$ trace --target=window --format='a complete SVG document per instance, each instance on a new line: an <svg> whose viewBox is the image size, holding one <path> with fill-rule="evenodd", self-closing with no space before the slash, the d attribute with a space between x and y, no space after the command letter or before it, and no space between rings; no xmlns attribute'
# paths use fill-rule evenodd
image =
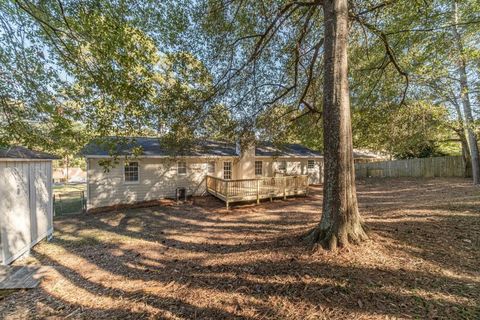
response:
<svg viewBox="0 0 480 320"><path fill-rule="evenodd" d="M124 172L124 181L127 183L134 183L139 182L139 169L138 162L127 162L125 163Z"/></svg>
<svg viewBox="0 0 480 320"><path fill-rule="evenodd" d="M287 164L285 160L281 161L279 161L277 165L278 166L278 170L281 171L286 171Z"/></svg>
<svg viewBox="0 0 480 320"><path fill-rule="evenodd" d="M208 161L208 173L211 174L215 174L215 163L214 161L210 161L209 163Z"/></svg>
<svg viewBox="0 0 480 320"><path fill-rule="evenodd" d="M232 178L232 162L224 162L224 179L229 180Z"/></svg>
<svg viewBox="0 0 480 320"><path fill-rule="evenodd" d="M264 175L263 174L263 162L261 161L255 161L255 175L260 176Z"/></svg>
<svg viewBox="0 0 480 320"><path fill-rule="evenodd" d="M181 161L177 162L177 174L180 175L186 175L187 171L186 162L184 161Z"/></svg>
<svg viewBox="0 0 480 320"><path fill-rule="evenodd" d="M311 170L314 169L315 165L315 164L314 160L308 160L307 163L307 169Z"/></svg>

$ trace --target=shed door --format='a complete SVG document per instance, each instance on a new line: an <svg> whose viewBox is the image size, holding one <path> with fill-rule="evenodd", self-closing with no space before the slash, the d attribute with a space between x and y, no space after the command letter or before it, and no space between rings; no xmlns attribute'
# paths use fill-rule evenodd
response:
<svg viewBox="0 0 480 320"><path fill-rule="evenodd" d="M30 191L31 189L30 198L32 210L31 215L31 237L33 244L46 236L51 228L52 219L50 219L50 205L49 180L50 173L49 171L50 167L48 162L37 162L30 165Z"/></svg>
<svg viewBox="0 0 480 320"><path fill-rule="evenodd" d="M2 242L3 259L3 263L9 263L28 249L31 242L30 223L29 192L29 182L28 184L29 167L28 163L14 162L8 163L0 164L0 222Z"/></svg>

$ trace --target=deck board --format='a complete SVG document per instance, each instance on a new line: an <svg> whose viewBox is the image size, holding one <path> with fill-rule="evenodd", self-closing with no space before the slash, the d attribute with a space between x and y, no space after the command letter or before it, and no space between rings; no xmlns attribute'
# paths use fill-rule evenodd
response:
<svg viewBox="0 0 480 320"><path fill-rule="evenodd" d="M284 198L288 196L301 195L307 195L308 191L308 175L301 175L297 176L268 177L245 179L227 180L211 176L206 176L206 192L225 202L228 209L230 203L237 202L257 200L258 203L261 199Z"/></svg>
<svg viewBox="0 0 480 320"><path fill-rule="evenodd" d="M284 193L283 189L274 189L265 187L261 189L258 195L258 199L262 200L266 199L275 198L281 198L291 196L307 195L307 189L287 189ZM257 194L252 192L250 189L244 190L247 192L241 192L242 190L237 189L237 193L228 195L228 201L233 202L252 201L257 199ZM221 200L225 202L227 198L226 195L211 188L207 188L207 192L211 195L216 197Z"/></svg>

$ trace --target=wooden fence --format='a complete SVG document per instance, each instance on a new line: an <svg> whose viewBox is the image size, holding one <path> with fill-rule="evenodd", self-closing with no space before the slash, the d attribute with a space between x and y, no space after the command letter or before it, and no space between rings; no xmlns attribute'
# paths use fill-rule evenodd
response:
<svg viewBox="0 0 480 320"><path fill-rule="evenodd" d="M411 159L388 161L364 163L359 163L355 164L356 176L359 178L372 177L463 177L467 176L464 162L461 156L448 156L444 157L420 158Z"/></svg>

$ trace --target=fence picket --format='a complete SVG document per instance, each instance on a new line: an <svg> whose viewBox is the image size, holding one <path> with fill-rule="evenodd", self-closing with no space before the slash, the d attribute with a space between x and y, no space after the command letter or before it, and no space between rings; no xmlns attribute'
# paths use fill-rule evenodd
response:
<svg viewBox="0 0 480 320"><path fill-rule="evenodd" d="M471 173L465 171L465 165L461 156L448 156L446 157L442 157L422 158L399 160L376 162L359 163L355 164L356 178L377 177L468 177Z"/></svg>

